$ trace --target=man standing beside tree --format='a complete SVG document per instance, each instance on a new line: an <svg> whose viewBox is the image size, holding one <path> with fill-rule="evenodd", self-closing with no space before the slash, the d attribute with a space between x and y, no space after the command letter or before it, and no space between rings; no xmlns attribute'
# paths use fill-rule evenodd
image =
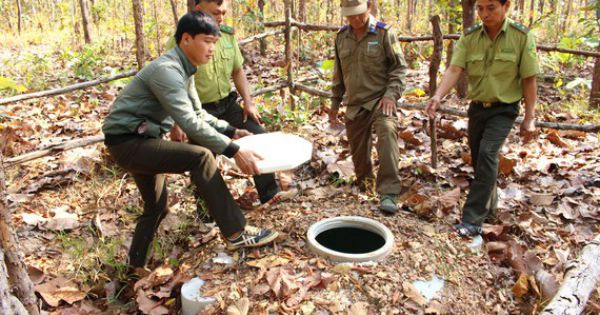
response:
<svg viewBox="0 0 600 315"><path fill-rule="evenodd" d="M374 179L371 158L372 134L374 129L377 136L377 150L379 161L379 168L375 182L375 188L380 197L380 210L389 213L397 212L396 199L401 189L400 177L398 171L398 162L399 158L397 102L401 95L405 85L404 81L406 65L396 34L384 23L378 22L369 13L373 2L365 0L341 0L341 13L349 23L340 29L335 40L335 62L332 86L333 97L329 118L330 124L336 124L338 110L342 103L347 107L345 123L358 185L364 191Z"/></svg>
<svg viewBox="0 0 600 315"><path fill-rule="evenodd" d="M510 4L510 0L476 0L476 10L483 23L467 29L456 45L450 66L446 71L436 92L429 102L425 110L430 117L434 117L441 100L457 82L463 71L467 70L469 87L468 97L471 101L468 111L469 122L468 129L469 144L475 176L463 209L462 222L455 226L457 232L462 238L481 234L481 226L485 219L494 214L497 206L497 189L496 184L499 160L498 154L518 115L520 102L524 97L525 107L525 115L520 128L521 135L526 143L535 136L534 118L537 95L536 75L540 72L537 60L535 43L533 35L528 28L506 17Z"/></svg>

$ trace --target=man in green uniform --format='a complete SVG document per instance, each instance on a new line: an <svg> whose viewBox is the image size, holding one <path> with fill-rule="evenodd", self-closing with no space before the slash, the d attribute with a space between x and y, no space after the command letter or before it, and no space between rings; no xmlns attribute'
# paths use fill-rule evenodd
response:
<svg viewBox="0 0 600 315"><path fill-rule="evenodd" d="M471 184L470 191L463 209L462 222L455 226L458 234L465 237L481 234L481 225L487 217L494 214L497 204L497 190L496 183L499 163L498 154L518 115L520 101L524 98L525 108L525 116L520 128L521 135L526 143L535 136L534 116L537 95L536 76L539 71L533 34L524 26L505 17L510 5L510 0L477 0L476 8L483 25L477 25L469 28L457 43L450 66L446 71L438 89L427 105L426 112L433 118L442 99L456 83L463 71L467 70L469 87L468 97L471 101L468 112L469 119L468 134L475 177Z"/></svg>
<svg viewBox="0 0 600 315"><path fill-rule="evenodd" d="M234 158L241 170L249 174L257 174L256 161L261 158L253 151L241 148L230 140L248 135L249 131L234 128L224 121L214 117L203 110L195 88L193 76L199 64L207 64L214 52L214 46L220 35L218 26L211 16L203 12L185 14L178 23L176 34L177 46L143 68L120 94L111 107L102 128L105 138L105 143L112 158L132 175L144 202L144 211L138 220L129 253L129 264L134 268L144 267L148 248L158 226L167 213L167 186L165 173L183 173L189 170L192 179L212 216L219 227L229 249L259 246L272 242L278 233L267 229L260 229L247 225L244 217L228 189L218 169L213 153L222 154ZM170 131L174 123L178 124L195 144L163 140L162 136Z"/></svg>
<svg viewBox="0 0 600 315"><path fill-rule="evenodd" d="M249 86L243 66L243 58L234 34L233 28L222 24L227 7L223 0L196 0L196 10L201 10L212 15L220 26L221 36L215 47L214 57L206 64L199 66L195 78L196 88L204 109L212 115L228 122L234 127L248 130L254 134L261 134L267 131L260 125L261 117L251 97ZM279 193L279 188L273 174L261 174L253 177L261 203L279 201L285 197L289 197L291 193ZM171 138L176 141L185 141L184 135L176 127ZM243 109L237 101L238 92L241 96L244 104ZM233 79L237 92L233 91L229 79ZM170 40L166 47L174 47L174 41Z"/></svg>
<svg viewBox="0 0 600 315"><path fill-rule="evenodd" d="M377 150L379 161L379 168L376 180L376 190L380 197L380 210L389 213L397 212L396 199L401 189L398 165L399 160L397 102L403 92L406 64L396 35L387 24L377 21L369 13L372 3L366 0L341 0L341 14L346 17L348 24L340 29L335 40L335 62L332 86L333 98L329 118L330 123L336 124L338 111L341 104L346 106L345 123L358 185L361 189L365 189L365 185L373 180L373 165L371 159L372 135L374 129L377 139Z"/></svg>

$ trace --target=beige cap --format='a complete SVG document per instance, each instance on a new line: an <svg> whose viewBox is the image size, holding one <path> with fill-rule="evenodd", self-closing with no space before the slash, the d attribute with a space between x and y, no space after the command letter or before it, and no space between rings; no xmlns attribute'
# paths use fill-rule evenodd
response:
<svg viewBox="0 0 600 315"><path fill-rule="evenodd" d="M341 0L341 15L345 17L348 16L356 15L365 13L368 9L367 0Z"/></svg>

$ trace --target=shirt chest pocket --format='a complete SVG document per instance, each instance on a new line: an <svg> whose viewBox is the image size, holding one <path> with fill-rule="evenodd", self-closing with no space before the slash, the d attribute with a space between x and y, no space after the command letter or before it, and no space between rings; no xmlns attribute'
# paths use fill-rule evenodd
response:
<svg viewBox="0 0 600 315"><path fill-rule="evenodd" d="M494 61L491 68L492 74L496 75L498 74L502 74L517 73L517 57L515 53L497 53L494 57Z"/></svg>
<svg viewBox="0 0 600 315"><path fill-rule="evenodd" d="M233 59L235 54L233 47L234 46L230 44L226 44L222 50L221 53L221 58L227 60Z"/></svg>
<svg viewBox="0 0 600 315"><path fill-rule="evenodd" d="M467 67L467 71L469 76L475 76L479 77L484 75L485 69L484 54L469 54L466 61Z"/></svg>

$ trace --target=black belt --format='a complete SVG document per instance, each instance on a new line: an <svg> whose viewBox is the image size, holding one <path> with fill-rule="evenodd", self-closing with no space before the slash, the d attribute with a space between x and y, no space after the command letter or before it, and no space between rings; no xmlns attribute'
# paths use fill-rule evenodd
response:
<svg viewBox="0 0 600 315"><path fill-rule="evenodd" d="M521 102L520 101L512 102L514 103L495 102L486 102L476 101L472 101L471 104L473 105L480 106L487 109L490 108L501 106L512 106L517 105Z"/></svg>
<svg viewBox="0 0 600 315"><path fill-rule="evenodd" d="M213 110L217 108L218 106L228 102L231 98L233 98L237 99L238 95L237 92L233 91L229 93L229 95L222 99L221 99L218 101L206 103L203 103L202 106L204 109Z"/></svg>

